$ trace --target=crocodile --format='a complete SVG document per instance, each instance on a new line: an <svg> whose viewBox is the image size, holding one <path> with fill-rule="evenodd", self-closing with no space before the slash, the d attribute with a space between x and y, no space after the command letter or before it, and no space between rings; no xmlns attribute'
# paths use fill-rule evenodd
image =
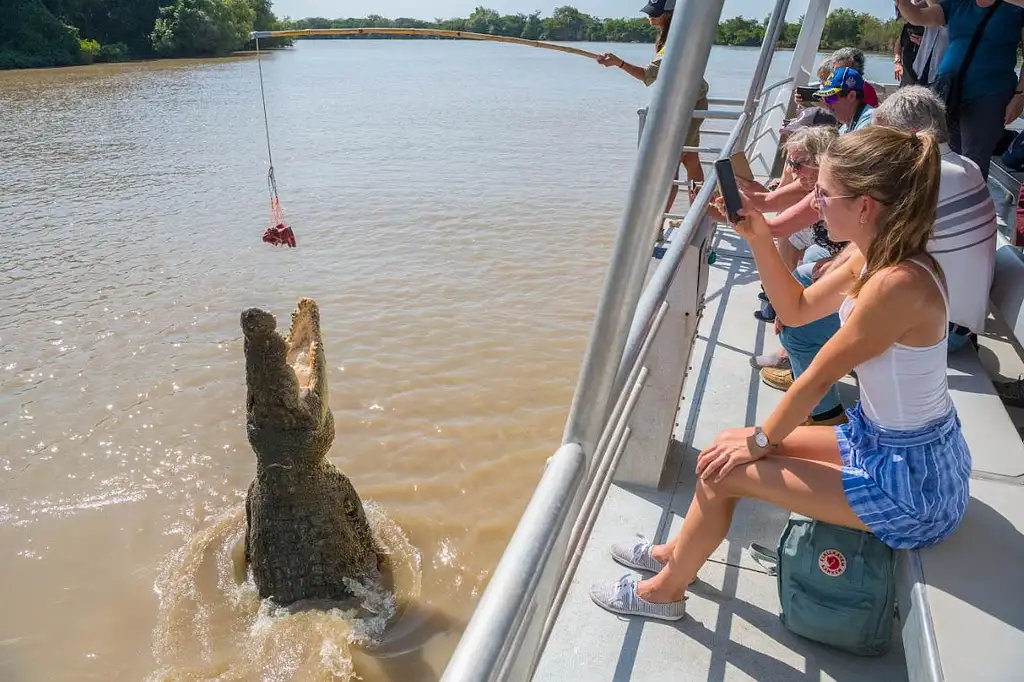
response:
<svg viewBox="0 0 1024 682"><path fill-rule="evenodd" d="M260 596L284 607L309 600L352 603L351 582L379 581L385 557L373 535L361 500L349 478L326 457L335 436L334 417L329 407L326 359L321 334L319 308L311 298L301 299L291 317L291 328L286 338L278 333L276 317L262 309L250 308L241 312L246 372L246 426L248 441L256 457L256 474L247 491L244 557Z"/></svg>

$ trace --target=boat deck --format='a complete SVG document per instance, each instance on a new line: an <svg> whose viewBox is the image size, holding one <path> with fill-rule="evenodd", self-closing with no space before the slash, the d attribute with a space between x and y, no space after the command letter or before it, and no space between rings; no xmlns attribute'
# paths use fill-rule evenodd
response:
<svg viewBox="0 0 1024 682"><path fill-rule="evenodd" d="M720 228L716 238L717 260L711 265L704 313L674 435L674 448L664 480L674 482L657 490L611 487L534 680L540 682L580 679L590 682L637 680L720 681L755 680L759 682L814 680L898 682L907 678L901 641L895 632L892 650L882 658L858 658L794 636L779 623L776 579L752 560L745 549L752 541L774 548L789 512L755 501L743 500L737 508L731 533L700 572L700 580L690 591L687 617L675 624L614 616L592 603L587 590L594 581L612 581L629 571L609 558L608 544L640 533L661 542L677 532L693 494L695 455L723 429L763 421L783 395L761 383L748 358L780 347L772 328L752 317L758 306L759 277L744 241L731 230ZM843 383L843 403L852 407L858 393L853 378Z"/></svg>

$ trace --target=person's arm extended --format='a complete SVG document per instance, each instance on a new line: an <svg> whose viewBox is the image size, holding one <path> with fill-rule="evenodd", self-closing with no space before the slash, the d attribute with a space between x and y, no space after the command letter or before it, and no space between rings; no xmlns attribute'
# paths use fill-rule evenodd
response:
<svg viewBox="0 0 1024 682"><path fill-rule="evenodd" d="M626 62L619 57L611 53L606 53L597 60L599 64L609 67L617 67L624 71L631 76L649 86L656 79L658 70L660 63L654 61L654 66L640 67Z"/></svg>
<svg viewBox="0 0 1024 682"><path fill-rule="evenodd" d="M923 287L919 285L919 273L912 272L913 265L905 264L873 277L866 283L857 298L857 305L849 318L818 352L808 368L785 393L779 405L764 423L763 430L771 442L780 443L803 422L830 387L856 366L879 355L901 339L904 335L919 319L924 303ZM815 283L808 291L819 285Z"/></svg>
<svg viewBox="0 0 1024 682"><path fill-rule="evenodd" d="M911 24L917 26L942 26L946 24L946 18L943 9L937 4L921 7L916 6L911 0L897 0L897 7L901 15Z"/></svg>
<svg viewBox="0 0 1024 682"><path fill-rule="evenodd" d="M763 212L783 212L796 205L807 196L807 192L797 180L770 192L756 197L752 197L755 207Z"/></svg>
<svg viewBox="0 0 1024 682"><path fill-rule="evenodd" d="M818 211L813 202L813 192L807 192L805 197L788 208L773 218L767 218L767 223L773 236L777 238L786 238L804 228L817 222L820 218Z"/></svg>
<svg viewBox="0 0 1024 682"><path fill-rule="evenodd" d="M840 266L830 268L828 272L806 289L797 281L783 260L770 235L766 234L746 239L754 256L763 287L779 318L785 326L795 327L802 326L836 312L845 296L857 279L864 262L863 256L849 258Z"/></svg>

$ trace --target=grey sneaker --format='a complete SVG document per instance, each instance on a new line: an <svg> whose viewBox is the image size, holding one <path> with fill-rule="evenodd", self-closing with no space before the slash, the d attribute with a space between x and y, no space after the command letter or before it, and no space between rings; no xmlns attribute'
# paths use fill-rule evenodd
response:
<svg viewBox="0 0 1024 682"><path fill-rule="evenodd" d="M654 559L651 554L652 544L643 534L637 534L637 540L631 543L615 543L610 548L611 557L618 563L629 568L654 573L658 573L664 568L664 564Z"/></svg>
<svg viewBox="0 0 1024 682"><path fill-rule="evenodd" d="M613 613L628 616L638 616L667 621L676 621L682 619L685 615L685 599L673 602L661 604L646 601L638 596L636 590L636 579L628 574L613 583L594 585L590 591L590 595L595 604Z"/></svg>
<svg viewBox="0 0 1024 682"><path fill-rule="evenodd" d="M630 543L615 543L609 549L612 559L622 565L633 569L657 574L664 568L664 564L653 558L651 551L653 544L643 535L638 533L634 542ZM690 584L696 583L698 579L696 576Z"/></svg>

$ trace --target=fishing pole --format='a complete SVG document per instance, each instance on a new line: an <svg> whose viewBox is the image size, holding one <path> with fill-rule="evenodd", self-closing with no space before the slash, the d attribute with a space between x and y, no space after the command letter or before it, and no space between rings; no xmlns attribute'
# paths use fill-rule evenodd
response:
<svg viewBox="0 0 1024 682"><path fill-rule="evenodd" d="M591 59L599 59L601 55L576 48L542 41L462 31L422 28L391 28L361 27L357 28L304 29L270 31L255 31L250 34L250 38L287 38L329 36L389 35L424 36L508 43L553 50L585 57Z"/></svg>

